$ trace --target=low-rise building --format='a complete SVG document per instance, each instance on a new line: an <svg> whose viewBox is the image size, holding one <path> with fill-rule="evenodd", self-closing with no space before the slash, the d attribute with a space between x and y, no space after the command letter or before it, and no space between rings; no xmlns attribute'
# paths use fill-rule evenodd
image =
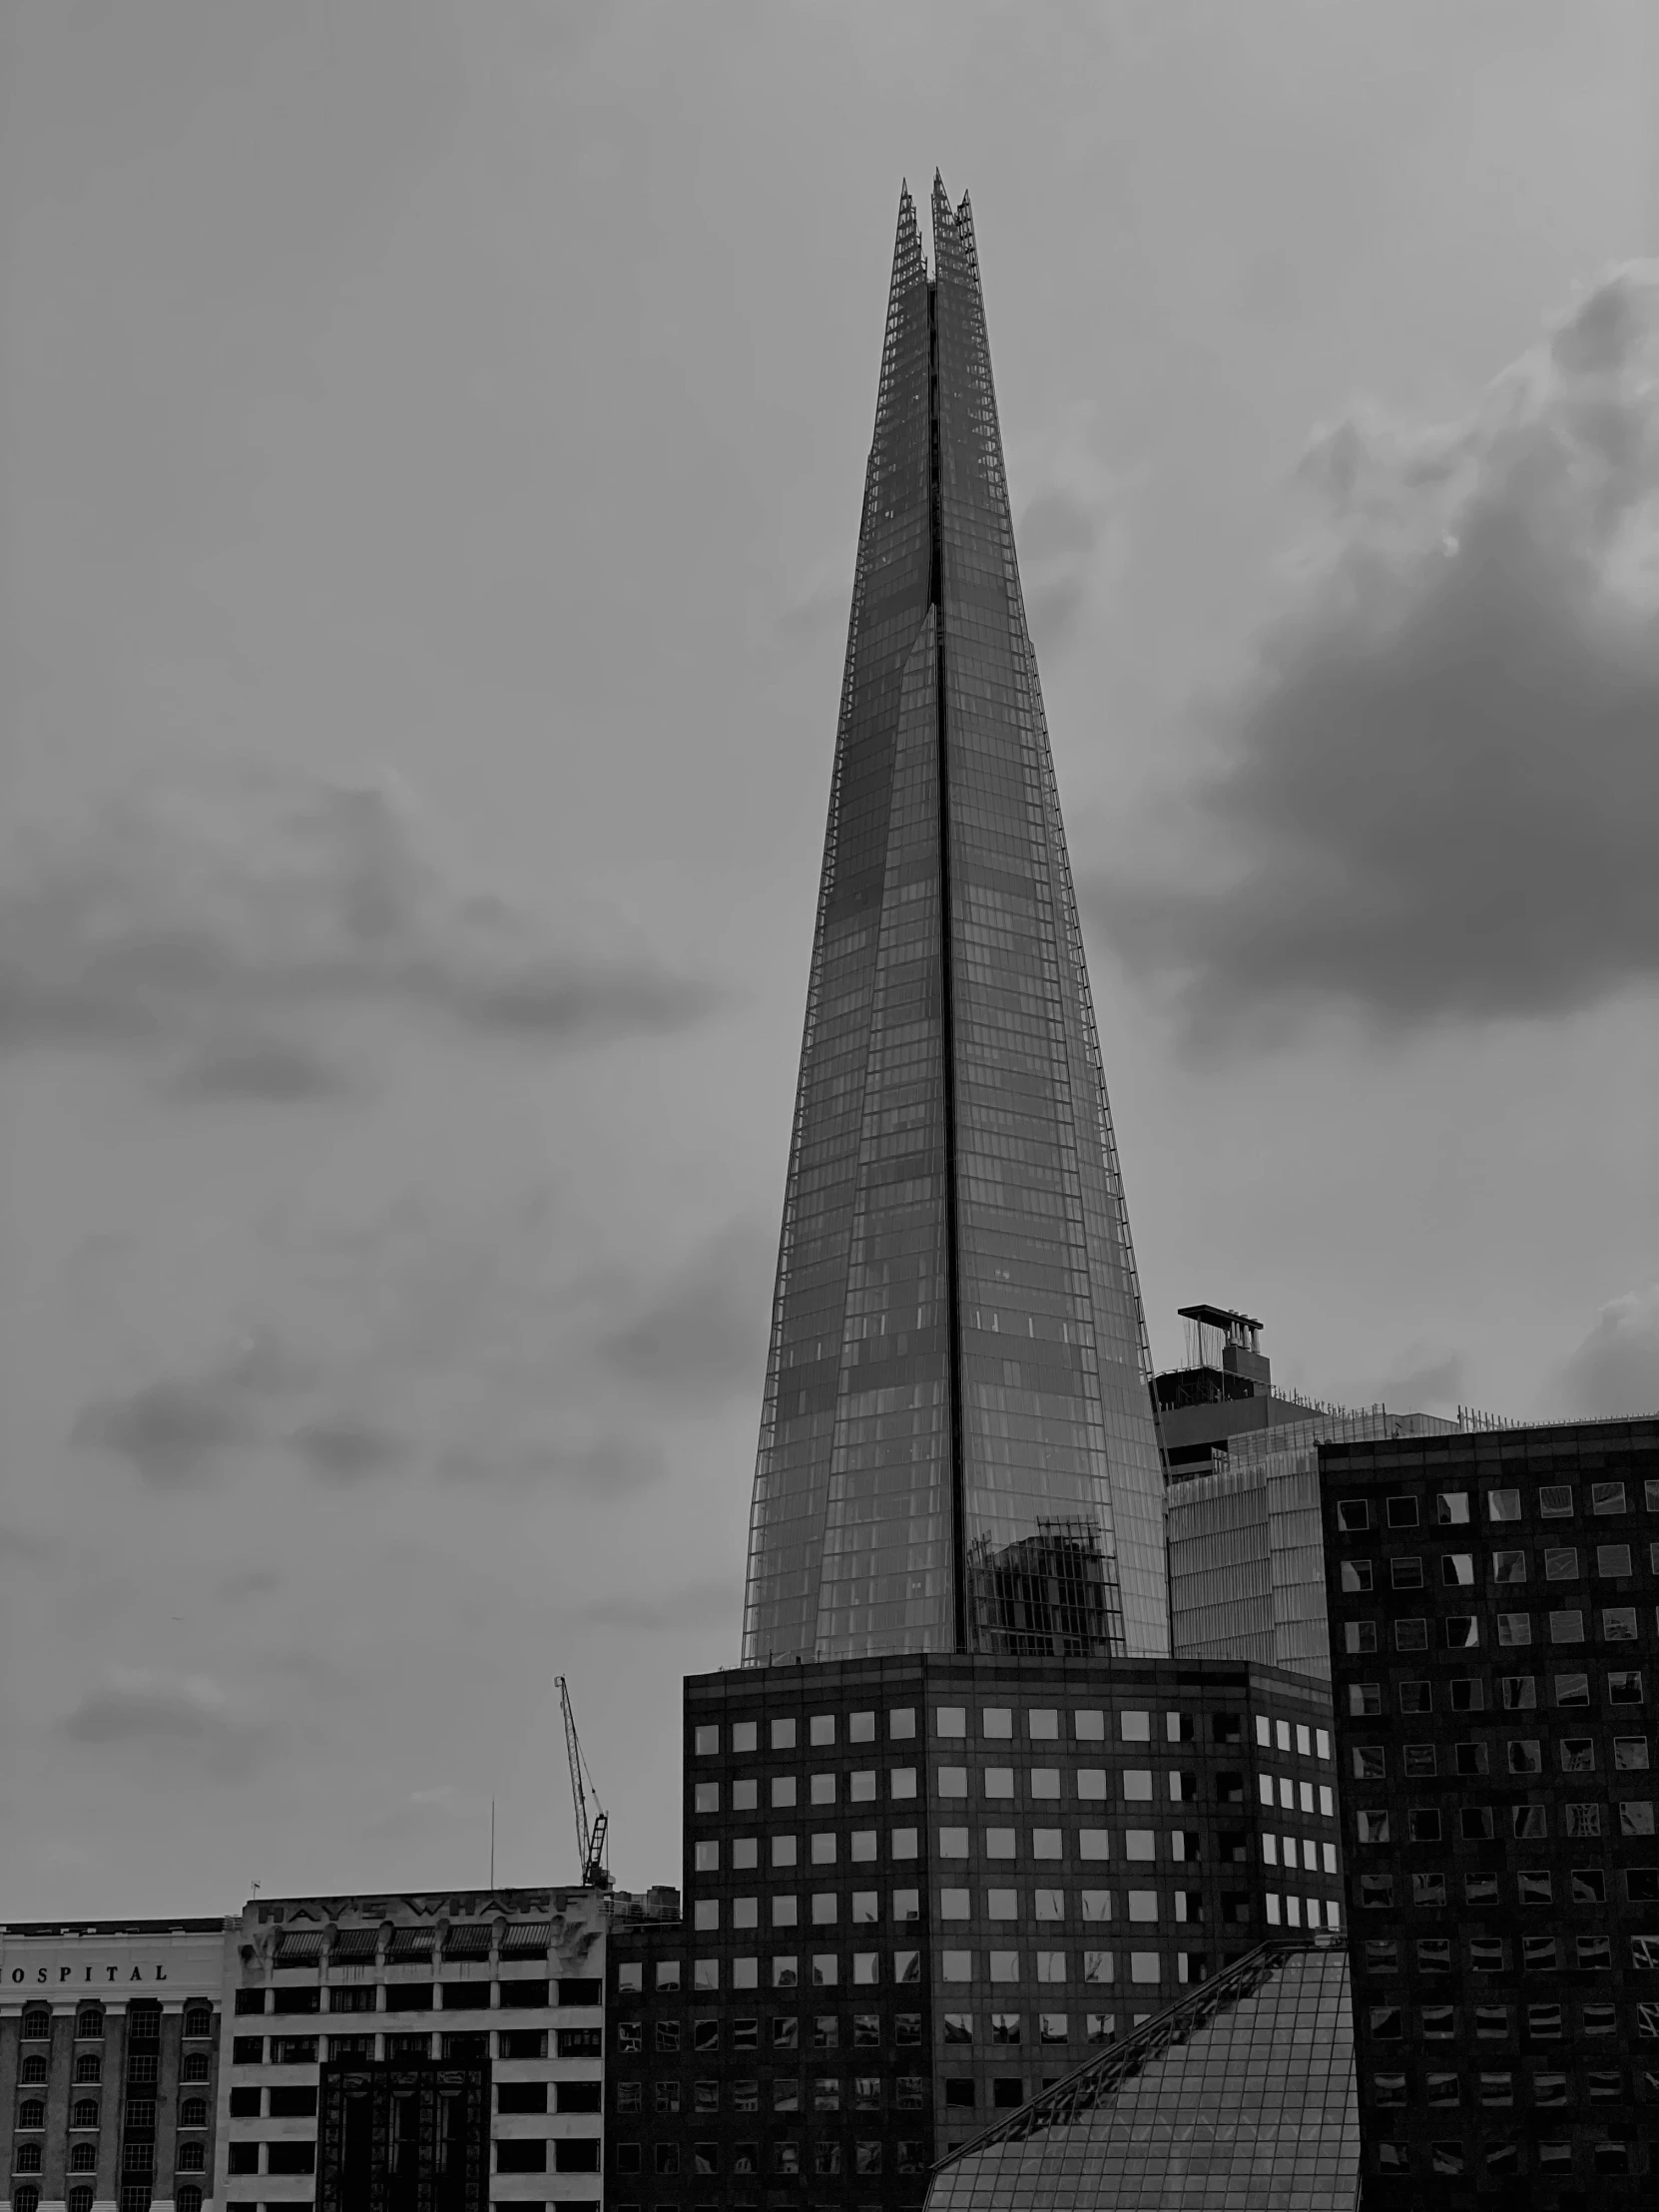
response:
<svg viewBox="0 0 1659 2212"><path fill-rule="evenodd" d="M9 2181L9 2212L203 2212L215 2168L222 1996L232 1920L16 1923L0 1931L0 2153Z"/></svg>
<svg viewBox="0 0 1659 2212"><path fill-rule="evenodd" d="M222 2069L220 2201L228 2212L270 2212L300 2203L331 2212L489 2212L490 2206L560 2206L564 2212L596 2212L601 2198L606 1893L582 1888L254 1900L237 1930Z"/></svg>

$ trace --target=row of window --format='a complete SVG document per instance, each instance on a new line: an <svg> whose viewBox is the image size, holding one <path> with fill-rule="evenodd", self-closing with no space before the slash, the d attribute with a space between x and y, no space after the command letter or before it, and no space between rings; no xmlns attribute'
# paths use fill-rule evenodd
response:
<svg viewBox="0 0 1659 2212"><path fill-rule="evenodd" d="M1550 1806L1528 1803L1501 1806L1463 1805L1456 1808L1454 1823L1437 1808L1412 1808L1405 1839L1415 1843L1436 1845L1453 1838L1468 1844L1542 1840L1550 1834ZM1560 1833L1570 1840L1588 1840L1614 1836L1627 1840L1650 1840L1656 1833L1653 1800L1625 1800L1612 1807L1598 1801L1569 1801L1554 1808L1560 1817ZM1364 1842L1385 1842L1392 1826L1386 1814L1366 1815L1360 1839ZM1414 1902L1425 1902L1424 1892L1445 1877L1412 1873ZM1361 1875L1363 1904L1380 1882L1391 1882L1391 1877Z"/></svg>
<svg viewBox="0 0 1659 2212"><path fill-rule="evenodd" d="M788 2115L807 2110L830 2114L845 2110L878 2112L885 2109L885 2078L880 2074L814 2074L805 2089L799 2074L794 2072L771 2080L771 2111ZM723 2088L731 2110L743 2115L762 2111L762 2082L758 2079L729 2079L700 2077L685 2085L676 2077L653 2081L651 2107L655 2117L676 2117L688 2110L695 2116L714 2115L722 2109ZM930 2082L924 2074L902 2074L893 2079L893 2104L898 2111L921 2111L927 2108ZM614 2106L619 2115L644 2116L646 2084L638 2080L617 2083Z"/></svg>
<svg viewBox="0 0 1659 2212"><path fill-rule="evenodd" d="M778 1752L833 1747L837 1741L837 1715L830 1713L811 1716L805 1745L795 1717L776 1717L768 1725L768 1749ZM1059 1708L1026 1708L1023 1715L1023 1735L1032 1742L1059 1742L1064 1729ZM1069 1733L1078 1742L1101 1743L1107 1739L1109 1712L1106 1708L1071 1708ZM1012 1740L1016 1732L1013 1707L987 1706L978 1709L977 1734L986 1741ZM970 1735L969 1707L942 1704L934 1709L933 1734L936 1739L961 1739ZM1154 1716L1149 1709L1117 1709L1117 1732L1120 1741L1145 1743L1153 1740ZM728 1750L733 1755L757 1754L761 1747L761 1723L751 1720L730 1724ZM877 1714L868 1710L845 1715L844 1741L854 1744L877 1741ZM1219 1745L1242 1742L1243 1720L1236 1712L1209 1715L1211 1740ZM1195 1742L1198 1722L1190 1712L1166 1711L1163 1732L1169 1742ZM693 1730L694 1757L718 1756L722 1749L720 1724L699 1724ZM889 1710L886 1731L889 1740L914 1740L916 1732L914 1707ZM1298 1749L1309 1754L1309 1728L1297 1725ZM1269 1722L1265 1716L1257 1716L1258 1740L1267 1745ZM1289 1724L1281 1720L1278 1729L1282 1749L1289 1749Z"/></svg>
<svg viewBox="0 0 1659 2212"><path fill-rule="evenodd" d="M1551 1679L1555 1706L1565 1709L1592 1709L1594 1678L1589 1671L1574 1669L1555 1673ZM1641 1671L1607 1670L1602 1682L1606 1703L1632 1709L1645 1702ZM1458 1714L1486 1710L1486 1681L1477 1677L1452 1678L1442 1685L1448 1693L1444 1708ZM1499 1707L1503 1710L1531 1710L1537 1707L1537 1677L1528 1673L1498 1676ZM1424 1714L1437 1709L1431 1681L1414 1679L1394 1682L1397 1708L1403 1715ZM1383 1684L1358 1681L1348 1686L1349 1715L1360 1718L1381 1716L1384 1712Z"/></svg>
<svg viewBox="0 0 1659 2212"><path fill-rule="evenodd" d="M1287 1869L1300 1867L1305 1871L1335 1877L1339 1871L1337 1849L1333 1843L1318 1843L1311 1839L1300 1839L1294 1837L1263 1834L1261 1838L1262 1859L1266 1865L1276 1867L1282 1864Z"/></svg>
<svg viewBox="0 0 1659 2212"><path fill-rule="evenodd" d="M1491 1740L1477 1739L1445 1744L1409 1743L1400 1747L1400 1772L1406 1780L1435 1778L1439 1774L1442 1754L1450 1761L1443 1770L1448 1776L1471 1777L1488 1774ZM1508 1772L1521 1775L1542 1773L1543 1756L1540 1740L1521 1738L1501 1738ZM1649 1743L1645 1736L1615 1736L1612 1740L1612 1769L1618 1773L1650 1770ZM1563 1772L1595 1771L1596 1738L1571 1736L1557 1739ZM1386 1748L1382 1746L1357 1746L1352 1750L1355 1779L1376 1782L1387 1778Z"/></svg>
<svg viewBox="0 0 1659 2212"><path fill-rule="evenodd" d="M146 2000L134 2002L125 2012L129 2042L159 2040L162 2011L160 2004ZM215 2007L203 1999L188 2003L182 2013L182 2031L185 2039L205 2039L217 2033ZM32 2003L24 2007L19 2024L22 2041L50 2040L54 2016L68 2018L67 2012L56 2015L49 2005ZM97 2002L78 2003L74 2013L74 2035L76 2040L102 2040L106 2033L106 2008Z"/></svg>
<svg viewBox="0 0 1659 2212"><path fill-rule="evenodd" d="M1568 1870L1564 1892L1554 1892L1555 1870L1521 1870L1513 1876L1516 1902L1523 1908L1552 1908L1562 1904L1578 1907L1601 1907L1619 1900L1619 1890L1608 1885L1622 1883L1622 1900L1635 1905L1659 1905L1659 1868L1631 1868L1621 1876L1598 1867ZM1495 1910L1509 1903L1508 1874L1472 1873L1464 1876L1463 1903L1474 1910ZM1364 1946L1366 1965L1373 1972L1395 1970L1397 1946L1393 1938L1367 1938Z"/></svg>
<svg viewBox="0 0 1659 2212"><path fill-rule="evenodd" d="M1281 1922L1281 1896L1275 1893L1267 1893L1265 1899L1267 1921L1270 1928L1285 1925L1293 1928L1326 1929L1338 1933L1341 1925L1340 1907L1335 1900L1286 1896L1283 1900L1284 1918Z"/></svg>
<svg viewBox="0 0 1659 2212"><path fill-rule="evenodd" d="M103 2053L90 2051L77 2054L73 2060L72 2081L76 2087L100 2084L103 2077ZM180 2080L184 2083L206 2082L212 2078L212 2055L206 2051L191 2051L183 2054L180 2065ZM50 2064L45 2054L30 2053L22 2057L18 2071L19 2086L45 2086L49 2080ZM128 2067L129 2081L146 2078L144 2061ZM148 2060L148 2078L154 2078L155 2058Z"/></svg>
<svg viewBox="0 0 1659 2212"><path fill-rule="evenodd" d="M1502 2003L1471 2006L1468 2023L1476 2040L1508 2040L1520 2029L1532 2041L1560 2041L1569 2026L1574 2034L1592 2037L1629 2035L1629 2018L1622 2027L1619 2006L1605 2001L1587 2001L1577 2006L1572 2017L1560 2001L1531 2001L1519 2009ZM1370 2006L1367 2020L1373 2037L1382 2040L1458 2040L1464 2029L1464 2019L1458 2007L1448 2004L1424 2004L1408 2012L1396 2003ZM1638 2001L1632 2009L1637 2039L1659 2041L1659 2001Z"/></svg>
<svg viewBox="0 0 1659 2212"><path fill-rule="evenodd" d="M1614 1962L1615 1939L1611 1936L1602 1934L1567 1936L1544 1935L1519 1938L1519 1963L1525 1972L1555 1971L1565 1967L1599 1971L1610 1970ZM1506 1936L1470 1935L1465 1936L1463 1954L1469 1969L1478 1972L1506 1972L1515 1961L1516 1944ZM1452 1936L1416 1938L1415 1962L1418 1972L1451 1972L1458 1963ZM1633 1936L1618 1945L1620 1963L1640 1970L1659 1971L1659 1936ZM1366 1881L1362 1880L1362 1907L1378 1902L1366 1895Z"/></svg>
<svg viewBox="0 0 1659 2212"><path fill-rule="evenodd" d="M235 2011L240 2017L271 2012L292 2014L371 2012L383 2007L387 2011L444 2009L476 2011L495 2008L548 2009L551 1985L547 1979L510 1979L498 1982L482 1980L319 1984L240 1988L235 1993ZM602 1981L596 1977L559 1980L557 2002L562 2008L589 2008L602 2003Z"/></svg>
<svg viewBox="0 0 1659 2212"><path fill-rule="evenodd" d="M194 2174L206 2172L206 2143L199 2139L178 2144L173 2167L174 2172ZM44 2170L43 2145L37 2141L21 2141L15 2147L12 2165L15 2174L38 2174ZM96 2142L81 2142L71 2145L68 2156L68 2169L72 2174L96 2172L100 2161ZM152 2170L151 2146L145 2143L143 2172ZM15 2210L22 2192L13 2191L12 2202ZM133 2145L128 2144L129 2170Z"/></svg>
<svg viewBox="0 0 1659 2212"><path fill-rule="evenodd" d="M837 2014L814 2015L811 2044L804 2044L802 2016L792 2013L773 2015L770 2020L770 2047L775 2055L808 2047L824 2049L837 2047L833 2027ZM880 2012L853 2012L849 2019L849 2048L880 2049L886 2039ZM897 2012L890 2017L890 2040L895 2048L916 2048L922 2044L922 2018L919 2012ZM685 2046L700 2056L721 2051L723 2023L717 2018L694 2021ZM753 2016L732 2018L728 2023L732 2051L758 2051L763 2047L761 2019ZM652 2046L658 2054L678 2053L682 2048L682 2023L675 2019L656 2019ZM615 2048L623 2055L642 2055L645 2047L642 2021L618 2021Z"/></svg>
<svg viewBox="0 0 1659 2212"><path fill-rule="evenodd" d="M1515 2140L1482 2145L1476 2168L1461 2141L1433 2141L1422 2147L1399 2141L1379 2141L1375 2150L1377 2169L1382 2174L1427 2173L1437 2177L1456 2177L1477 2169L1494 2178L1516 2177L1527 2170L1527 2150ZM1571 2138L1542 2138L1529 2147L1539 2173L1553 2176L1588 2170L1607 2175L1623 2175L1633 2171L1631 2143L1613 2136L1580 2147L1588 2156L1577 2155Z"/></svg>
<svg viewBox="0 0 1659 2212"><path fill-rule="evenodd" d="M1521 2100L1539 2108L1564 2108L1576 2101L1574 2090L1589 2105L1622 2105L1633 2100L1628 2078L1619 2067L1588 2068L1577 2082L1565 2069L1540 2065L1520 2072L1518 2101L1515 2068L1481 2068L1467 2085L1469 2100L1486 2109L1509 2109ZM1419 2100L1431 2108L1457 2108L1465 2102L1465 2084L1457 2071L1425 2069L1419 2087ZM1401 2106L1413 2100L1411 2077L1403 2070L1380 2070L1370 2077L1372 2101L1379 2106ZM1644 2073L1637 2078L1648 2096L1659 2095L1659 2073Z"/></svg>
<svg viewBox="0 0 1659 2212"><path fill-rule="evenodd" d="M121 2212L150 2212L152 2193L149 2184L123 2184L118 2201ZM32 2183L14 2187L11 2193L12 2212L40 2212L41 2189ZM203 2189L194 2183L177 2187L174 2193L175 2212L203 2212ZM66 2201L66 2212L94 2212L97 2191L90 2184L70 2187Z"/></svg>
<svg viewBox="0 0 1659 2212"><path fill-rule="evenodd" d="M1422 1499L1411 1493L1389 1494L1382 1499L1380 1523L1374 1498L1347 1497L1337 1501L1337 1526L1343 1534L1364 1533L1379 1525L1388 1529L1408 1529L1421 1525L1448 1526L1473 1525L1472 1493L1466 1489L1439 1490ZM1542 1484L1535 1495L1539 1518L1568 1518L1581 1509L1597 1516L1622 1514L1637 1508L1636 1485L1609 1479L1578 1486L1567 1484ZM1494 1524L1517 1522L1523 1518L1522 1491L1517 1487L1495 1487L1483 1491L1486 1520ZM1659 1480L1647 1479L1641 1485L1640 1502L1648 1512L1659 1512Z"/></svg>
<svg viewBox="0 0 1659 2212"><path fill-rule="evenodd" d="M1582 1645L1586 1640L1586 1615L1582 1608L1561 1608L1543 1615L1549 1642L1559 1645ZM1599 1631L1602 1642L1623 1644L1639 1641L1638 1612L1634 1606L1602 1607ZM1482 1644L1480 1616L1446 1614L1441 1621L1441 1648L1458 1651L1477 1648ZM1522 1648L1533 1644L1533 1616L1527 1612L1498 1612L1494 1617L1495 1642L1499 1648ZM1393 1649L1403 1653L1423 1653L1433 1648L1428 1619L1419 1616L1393 1619ZM1344 1625L1344 1650L1351 1655L1368 1655L1381 1651L1381 1623L1374 1619L1348 1620ZM1640 1702L1640 1673L1630 1677L1637 1685L1636 1696L1628 1702Z"/></svg>
<svg viewBox="0 0 1659 2212"><path fill-rule="evenodd" d="M331 2035L325 2039L329 2059L372 2060L377 2040L384 2044L384 2056L397 2060L432 2056L434 2039L431 2033L395 2033L377 2037L373 2034ZM317 2063L320 2038L314 2036L234 2037L233 2065L280 2065ZM545 2029L498 2031L494 2037L496 2056L502 2059L537 2059L549 2056L549 2036ZM563 2058L593 2057L602 2053L602 2031L597 2025L554 2029L556 2055ZM445 2033L436 2038L441 2055L452 2060L488 2057L491 2038L487 2030Z"/></svg>
<svg viewBox="0 0 1659 2212"><path fill-rule="evenodd" d="M1528 1581L1531 1554L1524 1548L1494 1549L1490 1555L1490 1580L1497 1585L1518 1585ZM1547 1581L1575 1581L1584 1578L1578 1546L1543 1546L1542 1552L1543 1578ZM1358 1557L1340 1562L1340 1586L1344 1593L1369 1593L1379 1588L1379 1561ZM1594 1547L1596 1577L1618 1579L1633 1575L1633 1548L1627 1544L1599 1544ZM1440 1585L1450 1588L1475 1586L1475 1554L1449 1551L1438 1555ZM1424 1558L1415 1554L1401 1554L1388 1559L1389 1585L1396 1590L1426 1588ZM1659 1574L1659 1540L1649 1543L1649 1570Z"/></svg>
<svg viewBox="0 0 1659 2212"><path fill-rule="evenodd" d="M1061 1768L1024 1769L1022 1780L1011 1767L991 1766L978 1770L980 1791L987 1800L1060 1800L1064 1793ZM1155 1793L1154 1770L1118 1769L1118 1789L1114 1789L1109 1769L1087 1767L1071 1770L1072 1792L1080 1802L1102 1802L1117 1793L1132 1801L1150 1801ZM816 1773L808 1777L810 1806L830 1807L838 1802L840 1782L847 1782L847 1801L856 1805L876 1802L878 1777L874 1769L847 1774ZM970 1771L966 1766L941 1765L936 1769L935 1788L939 1798L966 1798L970 1793ZM770 1803L773 1811L794 1811L801 1805L798 1776L777 1774L771 1778ZM741 1778L731 1783L728 1810L738 1813L759 1811L759 1784L755 1778ZM717 1817L722 1811L722 1786L718 1781L694 1784L694 1813L701 1818ZM1195 1771L1165 1770L1172 1802L1192 1802L1199 1796L1200 1778ZM896 1801L917 1796L917 1770L908 1767L889 1770L888 1795ZM1218 1792L1236 1794L1243 1782L1237 1773L1218 1775Z"/></svg>
<svg viewBox="0 0 1659 2212"><path fill-rule="evenodd" d="M842 2163L843 2144L832 2138L812 2143L809 2163L803 2164L803 2145L793 2141L775 2141L771 2147L770 2173L779 2177L834 2177L848 2171L859 2176L880 2176L884 2158L890 2147L892 2170L900 2174L923 2174L929 2167L924 2142L901 2139L889 2147L880 2138L853 2142L850 2161ZM726 2158L726 2170L735 2175L758 2175L762 2169L760 2143L738 2142L728 2146L710 2140L689 2146L688 2170L697 2175L718 2175ZM655 2172L662 2177L681 2172L681 2145L671 2141L654 2143ZM620 2174L642 2173L640 2144L620 2141L616 2146L616 2171Z"/></svg>
<svg viewBox="0 0 1659 2212"><path fill-rule="evenodd" d="M209 2123L209 2108L206 2100L199 2097L185 2097L178 2104L177 2126L184 2129L206 2127ZM19 2131L40 2130L46 2126L46 2106L44 2100L28 2098L17 2106L15 2125ZM100 2126L100 2107L97 2099L75 2099L70 2108L69 2126L74 2130L95 2129Z"/></svg>

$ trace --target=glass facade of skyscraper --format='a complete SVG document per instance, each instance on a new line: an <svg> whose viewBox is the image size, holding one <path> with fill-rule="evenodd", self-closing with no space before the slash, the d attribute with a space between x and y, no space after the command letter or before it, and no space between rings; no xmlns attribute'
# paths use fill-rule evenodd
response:
<svg viewBox="0 0 1659 2212"><path fill-rule="evenodd" d="M1096 2060L938 2165L927 2199L927 2212L1093 2212L1100 2206L1134 2207L1136 2212L1354 2212L1361 2164L1347 1955L1334 1941L1263 1946L1138 2030L1122 2047Z"/></svg>
<svg viewBox="0 0 1659 2212"><path fill-rule="evenodd" d="M908 194L902 200L861 527L786 1200L751 1529L744 1654L749 1664L951 1650L1046 1658L1157 1655L1168 1650L1160 1457L1147 1388L1151 1366L1037 677L1020 593L970 214L934 189L935 273L929 278Z"/></svg>

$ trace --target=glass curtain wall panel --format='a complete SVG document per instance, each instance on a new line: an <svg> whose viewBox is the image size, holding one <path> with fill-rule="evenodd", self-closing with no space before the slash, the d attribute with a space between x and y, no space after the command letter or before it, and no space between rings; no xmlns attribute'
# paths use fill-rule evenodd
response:
<svg viewBox="0 0 1659 2212"><path fill-rule="evenodd" d="M1020 590L970 216L934 188L935 275L929 280L909 194L901 201L874 433L868 464L789 1173L752 1518L744 1654L749 1663L945 1649L1034 1657L1158 1655L1167 1651L1162 1469L1148 1391L1150 1359L1037 676Z"/></svg>

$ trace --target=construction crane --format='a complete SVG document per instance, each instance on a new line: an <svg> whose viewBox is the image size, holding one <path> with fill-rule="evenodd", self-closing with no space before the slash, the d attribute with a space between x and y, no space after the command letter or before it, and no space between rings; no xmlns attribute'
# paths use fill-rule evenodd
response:
<svg viewBox="0 0 1659 2212"><path fill-rule="evenodd" d="M555 1678L561 1704L584 1887L609 1890L613 1879L605 1863L608 1834L608 1815L600 1804L597 1789L580 1748L568 1686L564 1676ZM593 1818L590 1826L588 1802L590 1792L593 1799Z"/></svg>

